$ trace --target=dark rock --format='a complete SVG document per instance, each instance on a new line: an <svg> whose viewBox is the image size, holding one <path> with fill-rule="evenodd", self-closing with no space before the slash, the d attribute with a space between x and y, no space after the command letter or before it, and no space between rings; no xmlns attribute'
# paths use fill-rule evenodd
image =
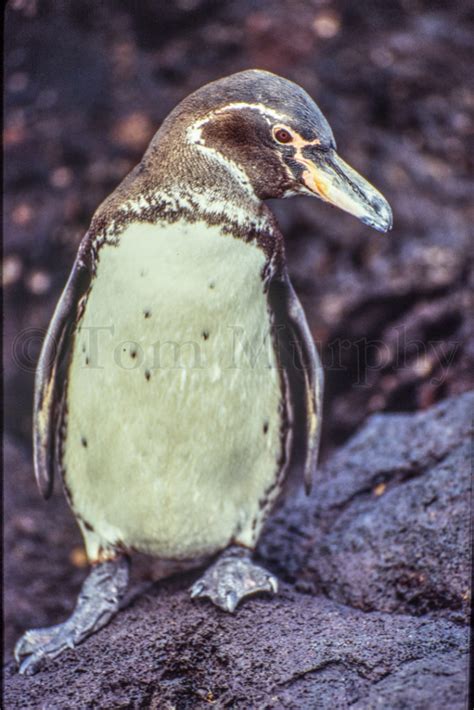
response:
<svg viewBox="0 0 474 710"><path fill-rule="evenodd" d="M31 460L11 439L4 441L4 504L6 524L4 534L5 563L3 592L5 619L4 646L9 652L23 630L35 626L49 625L71 613L85 571L71 563L70 555L77 549L82 549L81 535L57 482L56 491L48 503L42 501L35 483Z"/></svg>
<svg viewBox="0 0 474 710"><path fill-rule="evenodd" d="M183 589L186 583L175 581L159 591L155 589L126 610L108 627L80 647L49 663L46 670L30 678L19 677L9 666L5 687L6 708L54 708L204 708L214 703L218 707L245 708L343 708L358 702L360 708L380 707L393 708L410 707L429 710L446 707L461 709L465 687L467 628L442 620L375 613L368 614L342 606L323 598L299 594L285 587L274 600L253 600L242 607L234 618L204 604L192 603Z"/></svg>
<svg viewBox="0 0 474 710"><path fill-rule="evenodd" d="M280 573L304 586L322 593L339 602L361 609L419 614L436 611L452 620L468 622L470 600L470 496L472 469L472 425L474 409L474 392L450 399L424 413L413 415L374 415L354 438L318 472L311 498L307 501L300 497L297 507L287 504L271 522L260 547L262 554L274 560Z"/></svg>
<svg viewBox="0 0 474 710"><path fill-rule="evenodd" d="M207 604L191 602L187 589L197 575L188 572L149 586L131 597L128 605L111 624L76 649L45 665L44 670L32 678L18 677L12 661L6 666L5 701L6 708L203 708L208 706L242 708L371 708L435 710L464 708L467 683L469 572L469 429L474 403L474 392L444 402L422 415L377 415L319 472L312 496L292 499L271 519L260 546L260 556L286 579L277 597L249 600L231 617ZM11 641L21 625L58 622L73 605L73 589L84 572L72 574L68 588L67 550L62 548L71 530L59 497L52 498L57 520L31 511L33 490L29 463L14 446L7 446L8 578L17 592L15 601L7 589L7 638ZM18 591L20 575L25 588Z"/></svg>

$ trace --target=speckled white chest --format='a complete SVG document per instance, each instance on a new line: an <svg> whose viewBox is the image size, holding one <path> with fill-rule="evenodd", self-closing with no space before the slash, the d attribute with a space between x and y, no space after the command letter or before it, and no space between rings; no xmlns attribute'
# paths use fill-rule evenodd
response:
<svg viewBox="0 0 474 710"><path fill-rule="evenodd" d="M167 558L190 558L215 552L233 540L252 546L259 532L262 501L275 480L281 454L281 395L280 376L271 338L269 312L261 278L264 256L260 250L203 223L151 224L133 223L121 234L119 247L102 247L97 272L74 345L68 381L67 399L68 413L63 459L66 481L91 560L105 555L119 545Z"/></svg>

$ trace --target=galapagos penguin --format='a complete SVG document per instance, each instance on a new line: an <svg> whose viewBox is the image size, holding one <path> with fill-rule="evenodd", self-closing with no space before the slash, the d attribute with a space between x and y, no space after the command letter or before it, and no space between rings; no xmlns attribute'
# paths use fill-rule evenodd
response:
<svg viewBox="0 0 474 710"><path fill-rule="evenodd" d="M391 209L382 195L338 156L332 131L317 105L299 85L266 71L247 70L210 83L184 99L165 119L138 165L95 212L53 316L37 366L34 405L34 461L37 484L44 498L51 494L55 472L61 477L65 494L81 530L92 570L84 583L71 618L54 627L27 631L16 644L15 655L22 673L35 673L46 657L55 657L105 625L116 613L127 586L130 554L137 550L163 559L186 560L218 557L191 589L191 597L206 597L226 611L233 612L241 599L258 591L276 592L278 580L250 559L263 525L288 481L288 465L298 436L305 440L304 482L309 489L316 462L320 431L323 378L320 362L302 309L288 276L282 235L264 200L302 194L315 196L345 210L376 229L386 232L392 225Z"/></svg>

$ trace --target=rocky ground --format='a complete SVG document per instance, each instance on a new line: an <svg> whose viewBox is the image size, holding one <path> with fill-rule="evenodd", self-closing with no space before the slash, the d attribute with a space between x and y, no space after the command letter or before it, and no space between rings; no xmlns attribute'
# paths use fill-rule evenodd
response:
<svg viewBox="0 0 474 710"><path fill-rule="evenodd" d="M60 495L43 505L34 488L29 451L33 370L39 344L80 240L95 208L137 161L165 114L187 93L212 78L252 66L273 70L301 83L317 100L333 127L341 155L382 190L394 208L395 226L390 236L380 236L344 214L307 198L273 205L287 240L289 269L322 353L326 376L323 466L311 498L300 497L273 518L259 552L284 582L278 598L250 601L231 619L206 605L191 604L186 593L192 573L150 587L151 564L140 559L134 581L147 590L106 630L32 679L18 678L7 661L5 697L9 708L129 707L134 708L255 707L462 708L466 691L467 616L469 607L468 543L469 487L468 423L472 420L472 396L461 394L474 388L474 339L472 291L472 204L470 186L473 93L471 87L472 7L463 0L450 2L279 0L258 1L180 0L173 2L11 0L6 18L5 185L5 236L3 282L5 290L6 544L5 606L7 655L23 628L57 622L70 611L86 568L80 537Z"/></svg>
<svg viewBox="0 0 474 710"><path fill-rule="evenodd" d="M469 538L473 393L447 400L423 414L373 415L357 434L319 472L312 496L298 495L274 516L261 542L258 556L283 581L277 597L248 600L232 618L206 602L191 602L187 589L197 575L191 571L157 583L136 582L126 608L109 626L77 648L46 664L44 670L31 678L18 676L13 662L7 663L4 701L9 708L202 708L210 706L238 708L415 708L421 710L461 710L467 706L468 632L470 597L470 561ZM81 544L61 495L53 497L51 516L31 512L31 499L26 495L19 506L17 489L27 490L31 474L29 462L11 445L6 448L7 464L15 473L5 487L9 518L6 541L11 556L6 571L6 613L14 621L8 629L8 644L25 628L36 624L50 624L71 610L75 592L84 572L78 569L81 547L73 547L68 565L68 543ZM58 590L67 593L67 603L58 607Z"/></svg>

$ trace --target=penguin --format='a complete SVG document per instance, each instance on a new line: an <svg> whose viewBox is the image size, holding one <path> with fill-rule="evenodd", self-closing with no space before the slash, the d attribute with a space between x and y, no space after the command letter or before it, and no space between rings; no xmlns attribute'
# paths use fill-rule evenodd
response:
<svg viewBox="0 0 474 710"><path fill-rule="evenodd" d="M266 199L311 195L348 212L383 233L392 227L392 212L386 198L338 156L332 130L316 103L298 84L263 70L246 70L209 83L185 98L164 120L140 162L95 212L46 334L36 371L33 432L35 477L45 499L51 495L55 473L61 479L65 495L80 528L91 567L70 618L57 626L26 631L14 648L21 674L34 674L44 663L98 631L116 614L129 582L129 556L136 551L169 561L211 560L211 564L190 590L193 599L206 598L225 611L234 612L241 599L259 592L277 592L277 578L251 560L266 518L288 488L290 464L304 443L304 459L295 469L309 491L317 460L322 412L323 372L307 321L288 274L283 239Z"/></svg>

